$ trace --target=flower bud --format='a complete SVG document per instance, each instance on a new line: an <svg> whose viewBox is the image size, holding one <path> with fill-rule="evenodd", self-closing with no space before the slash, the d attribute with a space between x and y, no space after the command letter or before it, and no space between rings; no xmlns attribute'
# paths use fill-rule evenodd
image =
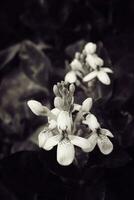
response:
<svg viewBox="0 0 134 200"><path fill-rule="evenodd" d="M64 105L64 102L62 98L60 97L55 97L54 102L54 106L59 109L62 109Z"/></svg>

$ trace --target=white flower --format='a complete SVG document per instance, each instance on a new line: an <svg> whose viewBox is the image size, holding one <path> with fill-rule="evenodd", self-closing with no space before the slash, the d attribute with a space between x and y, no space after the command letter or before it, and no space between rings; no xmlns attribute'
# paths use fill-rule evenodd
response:
<svg viewBox="0 0 134 200"><path fill-rule="evenodd" d="M64 134L58 134L54 136L50 137L48 137L47 141L44 142L44 146L42 146L45 150L49 150L53 148L54 146L58 145L57 148L57 160L59 164L65 166L70 165L73 161L75 156L75 152L74 145L75 145L81 148L83 151L88 152L90 150L89 145L88 139L83 138L75 135L67 134L65 132L65 136Z"/></svg>
<svg viewBox="0 0 134 200"><path fill-rule="evenodd" d="M75 83L77 81L77 77L76 72L72 71L70 71L66 74L65 79L65 81L71 83Z"/></svg>
<svg viewBox="0 0 134 200"><path fill-rule="evenodd" d="M92 54L96 52L96 44L95 44L91 42L90 42L86 44L84 48L84 52L87 54Z"/></svg>
<svg viewBox="0 0 134 200"><path fill-rule="evenodd" d="M41 104L40 102L33 100L28 101L28 105L35 114L38 115L42 114L48 117L48 120L49 126L39 133L38 139L39 141L39 147L40 147L46 150L51 150L55 145L59 145L57 147L57 159L58 163L64 166L69 165L73 162L75 156L75 152L74 145L80 147L83 151L87 152L90 151L90 145L87 139L81 137L76 135L73 135L73 125L72 114L62 109L63 103L62 98L60 97L56 97L54 102L55 108L51 110L50 110ZM92 105L92 100L91 98L87 98L83 103L81 107L82 113L89 112L89 111ZM70 90L73 90L72 86Z"/></svg>
<svg viewBox="0 0 134 200"><path fill-rule="evenodd" d="M89 129L93 131L94 131L100 127L100 125L97 119L93 114L89 113L86 117L86 119L82 121L84 125L85 124L88 125Z"/></svg>
<svg viewBox="0 0 134 200"><path fill-rule="evenodd" d="M99 58L98 55L94 54L88 54L86 58L86 62L92 69L96 69L98 65L99 66L101 66L99 67L103 66L104 62L102 58L101 60L100 56Z"/></svg>
<svg viewBox="0 0 134 200"><path fill-rule="evenodd" d="M65 77L65 81L69 83L74 83L78 82L77 77L77 76L82 78L82 73L81 73L83 70L81 62L77 59L76 58L70 63L71 69L72 70L68 72Z"/></svg>
<svg viewBox="0 0 134 200"><path fill-rule="evenodd" d="M100 80L103 84L108 85L111 83L110 77L109 79L108 73L113 73L113 71L109 68L103 67L98 68L100 69L96 69L85 76L83 79L84 82L88 82L97 77L99 80L99 82Z"/></svg>
<svg viewBox="0 0 134 200"><path fill-rule="evenodd" d="M111 153L113 149L113 145L111 141L110 141L108 137L112 137L110 138L114 137L112 133L109 130L100 128L98 129L97 129L91 133L91 135L88 139L88 140L90 144L89 146L90 146L87 150L87 151L91 151L95 148L96 144L97 144L101 152L106 155Z"/></svg>
<svg viewBox="0 0 134 200"><path fill-rule="evenodd" d="M92 99L93 98L87 98L87 99L83 101L82 105L76 104L74 104L74 107L73 112L75 111L79 111L78 114L77 119L78 121L82 120L82 123L88 125L89 129L93 130L92 131L99 127L100 126L97 120L97 119L90 111L92 107L93 102ZM85 114L87 114L86 117L87 118L83 120Z"/></svg>
<svg viewBox="0 0 134 200"><path fill-rule="evenodd" d="M72 70L75 71L79 71L83 70L82 67L82 66L81 62L77 59L75 58L70 64Z"/></svg>
<svg viewBox="0 0 134 200"><path fill-rule="evenodd" d="M83 122L84 124L88 125L89 128L92 132L89 138L88 137L89 144L89 148L84 150L86 151L86 150L90 152L95 148L96 144L97 144L100 150L103 154L107 154L111 153L111 152L113 149L113 145L107 136L112 137L113 137L113 135L109 130L105 129L103 129L101 128L99 123L97 119L93 114L89 113L86 117L85 121L84 119Z"/></svg>

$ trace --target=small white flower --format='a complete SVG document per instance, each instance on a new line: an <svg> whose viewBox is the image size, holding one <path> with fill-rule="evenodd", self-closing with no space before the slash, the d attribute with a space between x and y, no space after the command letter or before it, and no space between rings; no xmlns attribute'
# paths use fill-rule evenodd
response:
<svg viewBox="0 0 134 200"><path fill-rule="evenodd" d="M90 42L86 44L84 48L84 52L87 54L94 54L96 52L96 48L98 48L95 46L97 45L91 42Z"/></svg>
<svg viewBox="0 0 134 200"><path fill-rule="evenodd" d="M69 83L75 83L77 81L77 77L76 72L72 71L70 71L66 74L65 79L65 81Z"/></svg>
<svg viewBox="0 0 134 200"><path fill-rule="evenodd" d="M90 147L86 150L91 151L95 148L96 144L97 144L101 152L106 155L111 153L113 149L113 145L111 141L110 141L108 137L112 137L110 138L114 137L112 133L108 130L107 129L103 129L99 128L100 129L97 129L91 133L91 135L88 139L90 145L89 145Z"/></svg>
<svg viewBox="0 0 134 200"><path fill-rule="evenodd" d="M103 66L104 62L103 59L102 59L95 54L88 54L86 58L86 62L92 69L96 69L98 65L99 66L101 66L99 67Z"/></svg>
<svg viewBox="0 0 134 200"><path fill-rule="evenodd" d="M77 77L81 77L82 79L82 73L80 73L84 70L83 69L81 62L76 58L70 63L71 69L72 70L68 72L65 76L65 81L69 83L77 83L78 82Z"/></svg>
<svg viewBox="0 0 134 200"><path fill-rule="evenodd" d="M108 85L112 82L111 81L108 75L108 73L113 73L113 71L109 68L101 67L98 69L96 69L85 76L83 79L84 82L88 82L97 77L99 81L101 81L103 84Z"/></svg>
<svg viewBox="0 0 134 200"><path fill-rule="evenodd" d="M59 134L48 138L46 142L45 141L44 146L42 146L45 150L49 150L53 148L54 146L58 145L57 150L57 159L58 163L64 166L70 165L73 161L75 156L75 152L74 145L80 147L83 151L88 152L89 148L89 144L88 139L87 139L77 136L69 134L66 135L66 132L64 136L64 134Z"/></svg>
<svg viewBox="0 0 134 200"><path fill-rule="evenodd" d="M79 71L83 70L82 67L82 66L81 62L77 59L75 58L70 64L72 70L75 71Z"/></svg>
<svg viewBox="0 0 134 200"><path fill-rule="evenodd" d="M85 124L88 125L89 129L93 131L94 131L100 127L100 125L97 119L93 114L89 113L86 117L86 119L82 121L84 125Z"/></svg>

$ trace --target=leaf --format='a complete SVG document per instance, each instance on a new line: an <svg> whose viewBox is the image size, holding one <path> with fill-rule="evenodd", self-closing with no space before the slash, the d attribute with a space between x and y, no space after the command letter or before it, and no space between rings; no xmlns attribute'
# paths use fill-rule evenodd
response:
<svg viewBox="0 0 134 200"><path fill-rule="evenodd" d="M84 40L81 40L76 42L72 44L70 44L70 45L66 47L65 52L70 58L74 58L75 53L77 52L81 52L83 48L86 43Z"/></svg>
<svg viewBox="0 0 134 200"><path fill-rule="evenodd" d="M51 62L49 58L40 50L37 45L30 41L24 41L22 44L20 51L21 65L22 68L27 76L34 81L37 82L42 85L46 85L46 83L48 83L49 78L52 68Z"/></svg>
<svg viewBox="0 0 134 200"><path fill-rule="evenodd" d="M10 47L0 52L0 70L6 66L11 60L12 62L12 60L16 55L19 51L20 49L20 44L16 44L16 45Z"/></svg>

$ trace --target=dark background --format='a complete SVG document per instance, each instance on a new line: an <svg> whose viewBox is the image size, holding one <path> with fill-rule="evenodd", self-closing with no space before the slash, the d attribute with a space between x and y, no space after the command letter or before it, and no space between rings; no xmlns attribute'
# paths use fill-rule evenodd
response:
<svg viewBox="0 0 134 200"><path fill-rule="evenodd" d="M134 0L128 0L43 0L25 0L21 1L15 0L1 0L0 3L0 200L53 200L57 199L66 200L125 200L134 199L134 108ZM26 104L27 100L32 99L38 100L50 107L53 107L53 97L52 86L58 81L63 80L66 72L65 65L65 61L72 61L75 52L81 50L84 44L90 41L94 42L101 46L103 43L104 59L110 61L114 72L111 87L100 85L103 98L95 100L93 110L101 122L103 126L109 128L114 135L114 151L108 156L103 156L97 148L89 156L78 153L79 167L77 167L73 164L67 167L62 167L57 164L56 157L56 149L48 152L38 148L37 141L37 135L40 127L46 123L46 119L41 117L36 117L31 113ZM79 99L80 95L76 93L76 99Z"/></svg>

